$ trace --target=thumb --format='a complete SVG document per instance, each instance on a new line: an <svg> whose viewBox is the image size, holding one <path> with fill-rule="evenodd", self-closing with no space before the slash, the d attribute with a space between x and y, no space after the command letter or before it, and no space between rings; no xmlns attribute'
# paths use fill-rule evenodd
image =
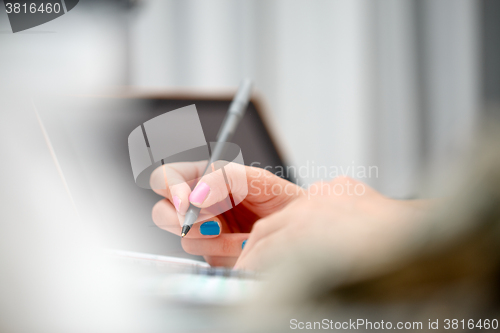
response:
<svg viewBox="0 0 500 333"><path fill-rule="evenodd" d="M231 192L235 206L245 199L245 200L251 203L252 208L259 211L259 215L264 216L282 207L298 197L304 195L304 190L300 187L266 170L259 168L246 166L239 164L220 161L212 164L212 172L202 177L189 196L189 201L194 205L201 208L207 208L226 199Z"/></svg>
<svg viewBox="0 0 500 333"><path fill-rule="evenodd" d="M246 171L246 167L240 164L223 161L217 161L209 167L212 171L201 178L189 196L189 201L194 205L201 208L207 208L228 198L231 192L235 205L242 201L248 195L248 191Z"/></svg>

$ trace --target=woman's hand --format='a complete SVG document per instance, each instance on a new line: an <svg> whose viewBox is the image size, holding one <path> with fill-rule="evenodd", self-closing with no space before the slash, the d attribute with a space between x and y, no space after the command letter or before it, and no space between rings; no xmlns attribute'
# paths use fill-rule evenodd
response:
<svg viewBox="0 0 500 333"><path fill-rule="evenodd" d="M160 201L154 206L152 214L153 220L159 227L180 236L182 224L190 203L202 209L199 218L190 231L181 241L183 249L188 253L195 255L202 255L210 265L232 267L241 253L244 244L255 222L272 214L282 209L295 199L304 195L304 191L299 187L263 169L245 166L233 163L224 164L224 173L219 169L204 176L200 179L205 169L206 161L166 164L156 169L151 175L151 186L154 191L166 198ZM232 208L231 201L235 202L236 206ZM225 177L231 190L229 192ZM194 191L190 189L195 185Z"/></svg>

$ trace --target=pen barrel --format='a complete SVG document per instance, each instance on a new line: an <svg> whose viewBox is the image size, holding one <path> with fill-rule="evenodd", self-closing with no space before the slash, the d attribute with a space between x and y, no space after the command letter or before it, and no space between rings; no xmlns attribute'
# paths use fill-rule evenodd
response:
<svg viewBox="0 0 500 333"><path fill-rule="evenodd" d="M241 82L235 97L232 102L229 108L228 114L234 113L232 114L237 114L242 117L245 111L251 96L252 88L252 81L249 79L245 79Z"/></svg>
<svg viewBox="0 0 500 333"><path fill-rule="evenodd" d="M217 145L215 146L224 146L219 144L219 143L223 143L227 142L232 139L233 136L242 116L241 114L228 114L224 120L221 129L217 138ZM212 151L212 155L215 155L215 151L216 149L215 148L213 153Z"/></svg>
<svg viewBox="0 0 500 333"><path fill-rule="evenodd" d="M201 210L201 208L195 206L191 204L184 218L185 221L193 221L193 224L196 220ZM189 224L192 225L192 223Z"/></svg>
<svg viewBox="0 0 500 333"><path fill-rule="evenodd" d="M241 83L235 97L231 103L227 114L223 122L217 137L217 141L211 154L210 159L203 173L204 176L209 169L211 164L220 159L223 155L226 146L225 143L232 139L236 129L247 108L251 96L252 86L252 81L249 79L245 79ZM184 226L190 226L194 224L200 213L201 209L191 204L184 218ZM189 232L189 228L185 228L186 232L185 233Z"/></svg>
<svg viewBox="0 0 500 333"><path fill-rule="evenodd" d="M232 101L228 111L228 113L227 115L233 114L239 116L239 117L243 116L245 110L248 104L249 100L247 99L245 100L236 100Z"/></svg>
<svg viewBox="0 0 500 333"><path fill-rule="evenodd" d="M217 142L225 142L230 141L232 137L239 122L243 116L248 106L250 100L252 89L252 81L249 79L244 79L241 83L235 97L231 103L228 111L217 136Z"/></svg>

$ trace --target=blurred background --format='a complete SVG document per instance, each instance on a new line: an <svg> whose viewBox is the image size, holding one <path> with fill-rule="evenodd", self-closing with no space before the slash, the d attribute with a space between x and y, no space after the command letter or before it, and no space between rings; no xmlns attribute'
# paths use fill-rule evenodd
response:
<svg viewBox="0 0 500 333"><path fill-rule="evenodd" d="M500 2L493 0L378 0L272 1L186 0L99 1L83 0L72 11L56 20L23 32L12 34L5 11L0 11L0 86L18 90L97 91L107 88L123 87L139 89L212 91L234 89L242 77L252 77L267 106L268 117L289 164L297 167L310 165L341 166L377 166L379 176L364 180L385 194L399 198L411 198L439 193L439 180L460 157L460 153L468 143L480 118L493 110L500 99ZM297 180L304 186L316 181L319 177L310 175Z"/></svg>
<svg viewBox="0 0 500 333"><path fill-rule="evenodd" d="M498 116L500 107L500 0L207 0L82 0L73 10L55 20L13 35L3 6L0 11L0 150L3 154L0 167L0 260L2 267L0 278L0 310L10 319L1 323L2 331L17 331L8 325L24 325L28 333L44 327L63 327L58 331L67 332L75 321L90 323L88 314L121 307L121 299L94 289L94 283L104 276L110 276L110 286L120 280L97 264L94 255L87 260L89 243L100 242L96 234L90 234L75 214L65 183L61 179L29 96L67 92L90 94L122 89L126 90L215 93L233 91L244 76L253 78L258 93L263 99L269 126L282 149L287 163L297 168L375 166L379 172L370 178L361 178L381 192L395 198L431 197L441 194L444 180L459 163L483 119ZM171 245L181 251L178 239L167 245L166 232L157 237L136 237L144 242L161 244L163 251ZM150 203L136 226L146 234L158 230L150 220ZM311 173L298 179L299 184L306 186L324 177ZM129 318L127 308L116 312L117 318ZM123 234L123 230L110 227L112 233ZM99 154L95 160L106 161Z"/></svg>

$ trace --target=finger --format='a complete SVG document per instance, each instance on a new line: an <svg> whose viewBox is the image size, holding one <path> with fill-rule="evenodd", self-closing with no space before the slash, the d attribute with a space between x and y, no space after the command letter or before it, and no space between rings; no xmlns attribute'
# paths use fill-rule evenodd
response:
<svg viewBox="0 0 500 333"><path fill-rule="evenodd" d="M236 262L238 258L236 257L232 257L212 256L204 256L205 261L214 267L225 267L232 268Z"/></svg>
<svg viewBox="0 0 500 333"><path fill-rule="evenodd" d="M281 211L271 216L257 221L253 226L250 234L242 252L239 258L243 258L252 248L257 242L264 238L268 237L274 233L286 227L290 220L291 219L285 211Z"/></svg>
<svg viewBox="0 0 500 333"><path fill-rule="evenodd" d="M250 270L262 270L272 265L274 261L283 256L286 255L286 250L291 246L286 246L289 237L287 237L285 232L280 231L256 241L250 242L250 238L244 248L245 256L241 255L238 259L233 269Z"/></svg>
<svg viewBox="0 0 500 333"><path fill-rule="evenodd" d="M182 183L170 186L170 191L172 199L171 200L177 212L181 215L185 215L189 207L189 201L188 199L191 192L191 187L186 182Z"/></svg>
<svg viewBox="0 0 500 333"><path fill-rule="evenodd" d="M227 163L222 161L213 164L212 167L213 171L203 176L193 190L189 197L189 201L194 205L201 208L206 208L211 206L228 198L230 189L234 197L237 197L239 203L246 195L248 191L246 185L245 167L243 165L232 163Z"/></svg>
<svg viewBox="0 0 500 333"><path fill-rule="evenodd" d="M198 239L213 238L218 237L222 232L221 223L217 217L210 219L210 220L194 224L187 235L184 236L184 238ZM178 225L164 225L159 227L174 234L181 236L182 228Z"/></svg>
<svg viewBox="0 0 500 333"><path fill-rule="evenodd" d="M228 234L224 233L215 238L205 239L198 239L182 238L181 243L183 248L187 253L195 255L212 256L232 257L236 257L241 254L243 242L247 239L249 234L243 233Z"/></svg>
<svg viewBox="0 0 500 333"><path fill-rule="evenodd" d="M300 187L263 169L259 168L244 166L236 163L231 163L220 161L211 166L215 171L203 176L189 197L191 203L198 207L203 208L211 206L218 202L222 202L230 192L236 205L244 199L246 204L250 207L259 211L259 216L266 216L282 208L295 199L304 195L305 191Z"/></svg>
<svg viewBox="0 0 500 333"><path fill-rule="evenodd" d="M284 213L278 212L270 217L259 220L253 225L252 229L250 234L249 241L251 241L249 246L262 238L266 237L279 230L286 226L288 223L289 217L288 219Z"/></svg>
<svg viewBox="0 0 500 333"><path fill-rule="evenodd" d="M152 217L155 224L162 229L163 229L179 236L181 235L181 225L179 222L179 217L171 203L167 200L160 200L153 208ZM194 239L199 238L213 238L219 236L223 231L227 231L227 226L221 219L219 216L215 216L201 222L193 225L189 233L185 237Z"/></svg>
<svg viewBox="0 0 500 333"><path fill-rule="evenodd" d="M171 201L176 209L181 215L185 215L189 205L188 197L191 192L191 186L194 186L195 181L200 177L204 170L206 165L206 161L200 161L198 162L189 162L165 164L155 169L151 175L150 182L150 186L156 193L165 197Z"/></svg>
<svg viewBox="0 0 500 333"><path fill-rule="evenodd" d="M257 270L262 267L264 259L265 261L266 250L269 246L269 239L262 239L255 244L252 248L252 251L248 250L245 257L240 256L234 266L234 269L245 270Z"/></svg>

